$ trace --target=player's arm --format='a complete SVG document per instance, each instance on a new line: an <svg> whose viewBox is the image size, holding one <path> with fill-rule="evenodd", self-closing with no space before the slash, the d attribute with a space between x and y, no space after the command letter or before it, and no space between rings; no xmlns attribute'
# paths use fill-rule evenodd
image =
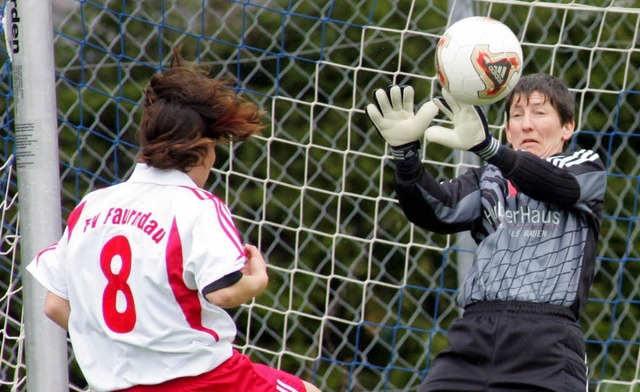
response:
<svg viewBox="0 0 640 392"><path fill-rule="evenodd" d="M572 206L588 199L603 199L606 182L606 175L602 162L593 151L580 151L571 156L564 158L543 159L525 151L516 151L502 145L497 159L489 158L489 162L497 166L518 190L537 200L567 206ZM575 162L574 165L567 166L563 165L558 166L553 162L560 162L564 159Z"/></svg>
<svg viewBox="0 0 640 392"><path fill-rule="evenodd" d="M246 244L245 248L247 255L247 260L239 275L235 274L235 278L231 277L230 279L236 279L235 283L228 286L219 288L214 286L208 288L214 290L206 293L205 298L214 305L224 308L233 308L245 303L262 293L266 289L268 282L266 263L260 252L255 246Z"/></svg>
<svg viewBox="0 0 640 392"><path fill-rule="evenodd" d="M453 129L439 126L429 127L426 131L427 140L452 148L471 151L500 169L504 176L520 191L537 200L567 206L572 206L580 202L585 194L590 194L589 188L597 183L604 188L601 180L606 178L601 161L593 151L582 157L577 157L571 165L555 165L551 160L545 160L525 151L516 151L502 144L490 134L486 119L480 108L470 105L458 103L443 90L444 99L435 99L434 104L453 121Z"/></svg>
<svg viewBox="0 0 640 392"><path fill-rule="evenodd" d="M481 196L479 186L479 178L483 169L471 169L454 179L441 183L437 182L420 163L420 170L416 176L409 177L401 168L397 168L394 180L394 186L399 203L406 217L413 223L425 229L442 234L448 234L468 230L480 217L481 210L479 206Z"/></svg>
<svg viewBox="0 0 640 392"><path fill-rule="evenodd" d="M420 140L438 111L436 105L431 101L424 104L414 114L414 90L409 86L404 87L394 86L387 90L378 89L374 93L374 103L367 105L366 112L376 129L389 145L396 165L395 186L398 199L405 215L412 223L429 230L442 233L448 233L467 230L478 212L477 208L466 208L472 205L474 198L479 202L479 195L474 173L443 184L438 183L424 168L420 159ZM460 203L463 199L467 203Z"/></svg>
<svg viewBox="0 0 640 392"><path fill-rule="evenodd" d="M43 309L43 313L50 319L62 328L68 331L68 323L70 312L70 305L68 299L68 295L66 273L66 264L65 260L68 241L76 221L74 217L80 216L76 207L68 220L69 224L65 229L62 236L58 242L52 244L38 253L34 258L27 266L26 270L48 291L44 298Z"/></svg>
<svg viewBox="0 0 640 392"><path fill-rule="evenodd" d="M45 296L44 311L45 315L54 322L61 327L66 330L68 330L68 324L70 312L70 306L69 301L49 291L48 290L46 297Z"/></svg>

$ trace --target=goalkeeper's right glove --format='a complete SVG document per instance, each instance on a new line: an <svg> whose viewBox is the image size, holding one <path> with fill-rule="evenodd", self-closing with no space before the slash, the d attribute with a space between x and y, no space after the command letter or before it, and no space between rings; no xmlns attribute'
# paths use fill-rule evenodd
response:
<svg viewBox="0 0 640 392"><path fill-rule="evenodd" d="M496 156L500 153L500 142L490 134L487 121L482 111L479 107L458 102L444 88L442 92L444 99L438 98L433 100L435 104L453 123L453 129L440 126L435 126L429 127L426 131L426 137L428 141L443 145L454 149L467 150L474 152L482 158L488 160Z"/></svg>
<svg viewBox="0 0 640 392"><path fill-rule="evenodd" d="M374 103L367 105L365 111L378 132L390 146L395 160L405 160L413 157L418 158L419 140L423 137L424 133L438 112L436 105L432 101L425 103L414 115L414 89L410 86L401 87L396 85L387 90L379 89L374 91Z"/></svg>

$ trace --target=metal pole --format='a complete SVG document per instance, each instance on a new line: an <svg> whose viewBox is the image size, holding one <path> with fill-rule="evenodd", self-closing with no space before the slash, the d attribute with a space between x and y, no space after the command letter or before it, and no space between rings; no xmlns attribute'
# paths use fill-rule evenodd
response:
<svg viewBox="0 0 640 392"><path fill-rule="evenodd" d="M457 251L457 267L458 285L460 289L464 283L465 276L472 264L474 259L474 251L476 246L468 231L456 235L456 241L454 246L458 249L466 251ZM448 0L448 6L450 17L450 25L461 19L468 17L474 16L473 4L471 0ZM460 164L478 165L480 162L479 158L474 154L468 153L464 153L458 162ZM460 170L460 175L466 170L463 166Z"/></svg>
<svg viewBox="0 0 640 392"><path fill-rule="evenodd" d="M23 315L25 334L25 353L27 372L27 391L68 392L68 366L66 332L47 318L42 311L46 291L24 268L42 249L58 240L62 233L56 97L55 86L55 72L51 0L6 0L4 23L7 47L12 63L13 94L14 98L18 193L19 197L20 233L24 304Z"/></svg>

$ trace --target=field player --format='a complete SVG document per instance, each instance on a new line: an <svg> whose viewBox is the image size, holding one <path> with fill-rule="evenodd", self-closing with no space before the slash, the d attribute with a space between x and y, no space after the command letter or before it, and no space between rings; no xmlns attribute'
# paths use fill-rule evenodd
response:
<svg viewBox="0 0 640 392"><path fill-rule="evenodd" d="M68 225L59 241L38 254L27 268L48 290L44 307L48 317L68 331L77 361L92 390L99 391L160 392L203 391L318 392L317 388L293 375L251 361L232 347L237 328L225 308L236 307L263 292L268 282L265 260L256 246L243 244L226 205L218 198L203 189L216 157L214 147L223 140L243 141L262 130L261 113L256 107L235 94L229 81L209 78L203 70L185 63L176 49L170 69L153 76L144 92L143 115L139 130L141 150L136 168L128 181L87 194L68 217Z"/></svg>
<svg viewBox="0 0 640 392"><path fill-rule="evenodd" d="M469 230L477 245L475 257L459 295L459 303L464 309L464 315L452 323L448 331L449 347L435 358L419 391L584 391L588 388L584 334L576 320L584 306L592 283L606 180L603 163L595 152L586 150L563 154L565 142L574 134L574 102L566 84L547 74L533 74L522 78L506 98L507 118L505 131L512 148L503 145L489 133L485 117L479 108L457 102L444 90L442 97L428 102L413 115L413 89L395 86L388 90L376 90L375 103L367 106L366 111L379 132L390 145L396 165L395 188L399 202L407 218L420 227L439 233L452 233ZM484 166L471 169L454 179L440 183L421 165L419 148L426 129L426 140L456 149L473 151L488 163ZM453 122L453 129L429 125L440 110Z"/></svg>

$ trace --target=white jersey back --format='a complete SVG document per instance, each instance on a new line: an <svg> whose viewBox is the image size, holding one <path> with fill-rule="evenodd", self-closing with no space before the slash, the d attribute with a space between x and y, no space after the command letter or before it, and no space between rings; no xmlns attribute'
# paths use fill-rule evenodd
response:
<svg viewBox="0 0 640 392"><path fill-rule="evenodd" d="M241 269L245 263L244 249L227 207L216 197L198 188L186 174L175 170L160 170L138 163L132 176L127 182L88 194L69 216L68 225L60 241L40 253L27 268L48 290L70 302L69 332L76 358L90 386L97 391L119 389L140 384L155 384L178 377L197 375L215 368L231 356L236 326L226 311L213 305L204 299L201 290L208 285Z"/></svg>

